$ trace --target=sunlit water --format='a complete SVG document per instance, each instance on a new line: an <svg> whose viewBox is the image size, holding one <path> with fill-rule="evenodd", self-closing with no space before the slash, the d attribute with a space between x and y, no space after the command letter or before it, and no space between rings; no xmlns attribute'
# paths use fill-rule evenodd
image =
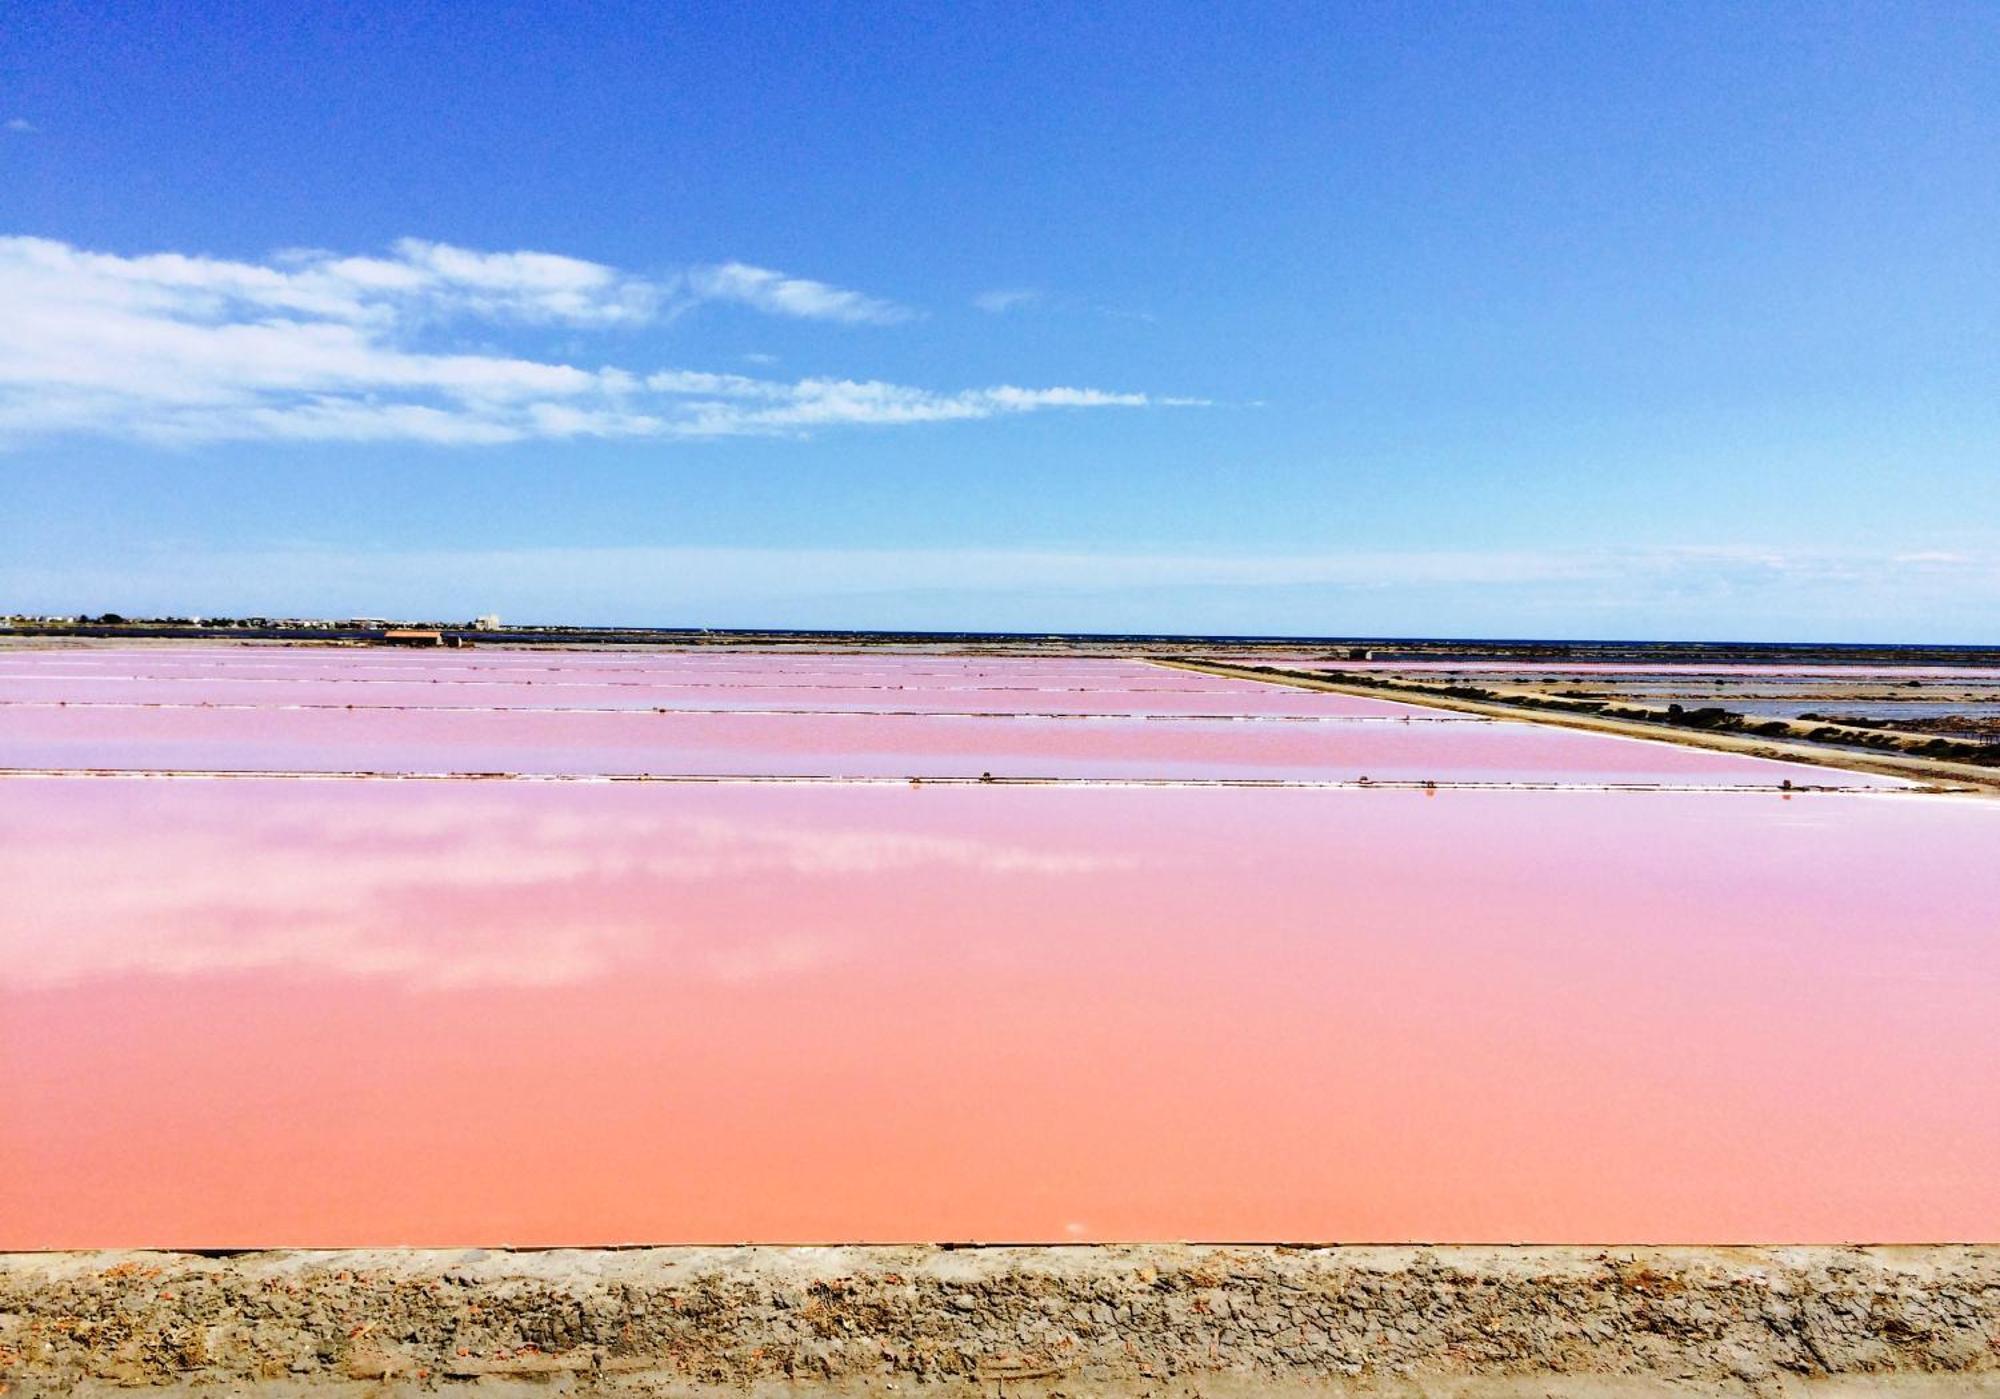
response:
<svg viewBox="0 0 2000 1399"><path fill-rule="evenodd" d="M376 781L290 777L10 776L0 789L0 1246L1119 1238L1686 1240L1970 1239L2000 1236L2000 805L1897 791L1780 792L1791 766L1506 724L1383 721L1355 711L1311 723L1148 720L1156 667L918 659L729 656L743 685L866 673L917 688L1078 678L1128 698L1119 720L560 714L546 743L460 727L496 716L363 713L356 741L254 710L192 711L208 728L146 728L146 709L0 707L0 766L114 766L192 754L304 772L331 750L449 766L460 752L585 774L640 754L781 771L834 757L900 774L1034 761L1049 771L1186 776L1182 785ZM1344 773L1356 743L1442 781L1438 790L1201 785L1202 775ZM472 657L287 654L281 682L343 687L366 662L419 685ZM656 657L473 654L526 686L592 673L689 674ZM236 671L257 652L86 655L94 674ZM1525 773L1600 784L1631 776L1637 751L1659 791L1467 789L1455 781ZM680 746L593 725L698 722ZM1198 692L1223 705L1264 691L1222 684ZM54 674L16 653L0 671Z"/></svg>

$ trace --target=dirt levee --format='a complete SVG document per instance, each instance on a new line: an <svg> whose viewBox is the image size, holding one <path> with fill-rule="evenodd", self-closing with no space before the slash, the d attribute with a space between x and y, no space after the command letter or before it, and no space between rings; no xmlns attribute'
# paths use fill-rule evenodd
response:
<svg viewBox="0 0 2000 1399"><path fill-rule="evenodd" d="M936 1394L1637 1393L1671 1380L1694 1392L1992 1392L2000 1359L2000 1247L1840 1249L1305 1248L1153 1245L1070 1248L671 1248L635 1250L288 1252L212 1257L156 1253L0 1255L0 1373L19 1394L223 1386L231 1393L419 1392L852 1393L915 1389Z"/></svg>

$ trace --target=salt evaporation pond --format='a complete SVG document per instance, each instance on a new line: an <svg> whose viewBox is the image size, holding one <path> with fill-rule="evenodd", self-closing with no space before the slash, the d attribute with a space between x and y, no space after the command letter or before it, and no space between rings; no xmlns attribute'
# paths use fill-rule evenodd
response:
<svg viewBox="0 0 2000 1399"><path fill-rule="evenodd" d="M913 655L887 661L789 655L476 653L476 657L348 651L317 652L214 649L0 653L0 706L66 704L283 707L613 709L688 712L719 710L1067 715L1076 714L1453 717L1390 702L1297 690L1123 661L963 660Z"/></svg>
<svg viewBox="0 0 2000 1399"><path fill-rule="evenodd" d="M1514 723L1389 723L1255 724L1223 719L1159 723L1143 717L1095 720L927 714L619 713L19 706L0 710L0 767L264 772L489 773L553 776L714 776L1170 779L1436 781L1757 785L1779 782L1884 785L1892 780L1680 747Z"/></svg>
<svg viewBox="0 0 2000 1399"><path fill-rule="evenodd" d="M1011 715L1129 714L1305 717L1364 715L1395 717L1461 718L1390 702L1241 682L1238 690L1184 687L1115 688L1080 680L1066 685L944 685L909 676L900 684L836 682L748 683L733 679L671 680L652 678L438 678L419 680L373 677L117 676L34 673L0 669L0 706L67 704L254 707L534 709L584 710L604 708L638 711L900 712Z"/></svg>
<svg viewBox="0 0 2000 1399"><path fill-rule="evenodd" d="M2000 931L2000 806L1805 770L1844 791L1777 791L1794 766L1505 723L1384 720L1364 713L1237 723L1153 718L1139 663L901 657L729 657L745 686L838 671L944 684L1082 676L1126 697L1110 719L1043 721L965 716L428 714L393 743L539 758L580 774L647 745L582 743L590 724L698 721L676 759L714 751L784 770L799 722L873 734L836 750L943 768L990 753L1134 775L1333 772L1344 746L1388 735L1439 788L1048 783L387 781L84 774L108 761L243 745L291 773L336 740L257 710L157 710L218 721L195 741L141 707L0 705L0 1024L0 1248L801 1240L1184 1238L1509 1241L1972 1239L2000 1234ZM1562 738L1560 775L1580 787L1619 783L1636 751L1701 760L1642 791L1457 786L1500 770L1467 743L1528 750ZM200 665L233 672L265 652L214 650L4 654L0 671L99 677ZM477 652L524 685L592 672L692 673L652 656ZM422 678L468 659L361 652L280 654L284 683L340 684L362 662ZM461 723L557 723L547 744L465 736ZM1271 732L1275 749L1228 747L1220 734ZM1265 692L1234 684L1201 691L1225 702ZM72 772L21 776L36 755Z"/></svg>
<svg viewBox="0 0 2000 1399"><path fill-rule="evenodd" d="M0 768L202 772L484 773L547 776L680 776L1448 782L1891 786L1883 779L1518 723L1494 723L1395 701L1302 691L1128 661L707 655L480 653L464 657L216 648L205 651L31 652L0 658Z"/></svg>

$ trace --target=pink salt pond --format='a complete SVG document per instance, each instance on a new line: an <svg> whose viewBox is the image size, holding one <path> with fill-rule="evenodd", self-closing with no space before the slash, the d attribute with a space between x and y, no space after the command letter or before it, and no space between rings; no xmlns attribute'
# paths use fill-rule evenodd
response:
<svg viewBox="0 0 2000 1399"><path fill-rule="evenodd" d="M1008 715L1213 715L1296 717L1372 715L1453 718L1391 702L1306 691L1125 661L998 660L949 664L950 658L911 656L856 662L792 655L718 656L636 653L600 654L480 651L476 657L372 651L262 651L239 647L140 652L0 652L0 707L68 705L522 709L942 713Z"/></svg>
<svg viewBox="0 0 2000 1399"><path fill-rule="evenodd" d="M1010 659L956 662L933 656L844 658L707 656L479 652L473 657L211 648L207 651L31 653L0 657L0 768L199 772L943 778L1451 782L1491 783L1881 786L1892 780L1527 724L1487 722L1420 706L1204 675L1137 662Z"/></svg>
<svg viewBox="0 0 2000 1399"><path fill-rule="evenodd" d="M1889 781L1823 769L1523 724L1402 722L1252 723L1227 720L1072 719L927 715L644 713L74 707L0 708L0 766L20 769L89 768L122 770L700 776L968 777L1200 780L1403 781L1774 785L1781 781L1856 786Z"/></svg>
<svg viewBox="0 0 2000 1399"><path fill-rule="evenodd" d="M1256 716L1253 701L1282 691L1123 663L938 657L314 653L220 649L0 654L0 682L41 688L41 700L0 700L0 1055L0 1248L1103 1238L1641 1241L1990 1239L2000 1235L2000 935L2000 804L1866 786L1853 774L1344 699L1316 715ZM978 688L1080 684L1108 705L1093 718L839 711L605 713L563 699L616 678L806 691L868 679L943 706ZM79 694L83 686L445 687L472 663L521 708L160 707ZM364 781L167 775L185 770L431 772L1041 776L1046 784ZM1438 789L1203 785L1207 779L1335 780L1435 778ZM1164 709L1190 693L1235 719Z"/></svg>
<svg viewBox="0 0 2000 1399"><path fill-rule="evenodd" d="M9 672L0 667L0 707L56 704L229 708L478 709L737 711L1063 715L1079 714L1210 715L1303 717L1368 715L1463 718L1386 701L1243 682L1241 689L1086 686L947 686L908 676L899 684L811 683L753 683L743 680L665 680L654 678L469 679L444 677L417 679L330 677L113 676Z"/></svg>
<svg viewBox="0 0 2000 1399"><path fill-rule="evenodd" d="M2000 1014L1998 807L1976 801L1910 796L1195 788L484 784L55 779L0 782L0 1122L0 1247L893 1239L1804 1240L1993 1238L2000 1227L2000 1069L1992 1028Z"/></svg>

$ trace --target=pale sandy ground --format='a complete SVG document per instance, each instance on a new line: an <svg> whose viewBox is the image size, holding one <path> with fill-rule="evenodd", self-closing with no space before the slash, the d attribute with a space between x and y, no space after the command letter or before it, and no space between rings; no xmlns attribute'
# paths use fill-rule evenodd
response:
<svg viewBox="0 0 2000 1399"><path fill-rule="evenodd" d="M12 1395L105 1394L128 1388L263 1396L452 1394L1209 1396L1296 1395L1566 1396L1664 1393L1936 1395L2000 1394L2000 1246L1776 1248L1328 1247L1139 1245L1049 1248L769 1247L602 1250L273 1252L218 1258L152 1252L0 1255L0 1372Z"/></svg>

